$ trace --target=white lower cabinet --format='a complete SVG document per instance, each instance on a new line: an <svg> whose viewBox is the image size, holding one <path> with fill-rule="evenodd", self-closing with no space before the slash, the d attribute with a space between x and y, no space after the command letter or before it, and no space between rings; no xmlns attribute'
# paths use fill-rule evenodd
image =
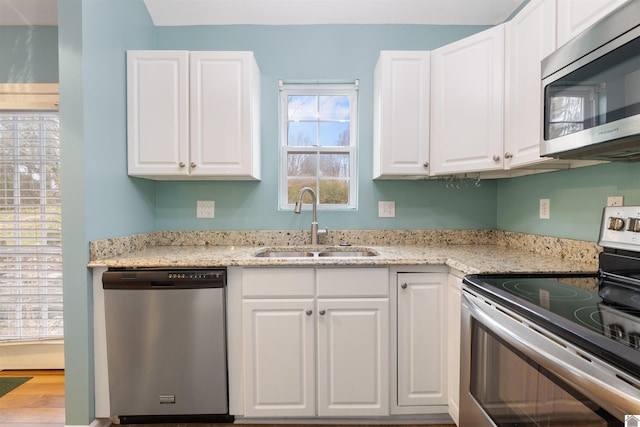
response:
<svg viewBox="0 0 640 427"><path fill-rule="evenodd" d="M280 416L284 414L291 416L314 416L315 409L314 328L313 307L314 303L312 299L252 299L243 301L245 372L245 416Z"/></svg>
<svg viewBox="0 0 640 427"><path fill-rule="evenodd" d="M389 276L387 268L310 268L243 268L242 320L244 386L244 417L370 416L375 415L389 415Z"/></svg>
<svg viewBox="0 0 640 427"><path fill-rule="evenodd" d="M449 414L456 424L459 424L460 362L460 346L461 296L462 278L464 273L453 271L449 274L447 290L447 306L448 312L447 319L447 349L448 355L447 359L448 381L448 406Z"/></svg>
<svg viewBox="0 0 640 427"><path fill-rule="evenodd" d="M398 406L426 406L447 404L447 372L446 319L446 273L425 273L412 272L397 274L397 336L398 392Z"/></svg>

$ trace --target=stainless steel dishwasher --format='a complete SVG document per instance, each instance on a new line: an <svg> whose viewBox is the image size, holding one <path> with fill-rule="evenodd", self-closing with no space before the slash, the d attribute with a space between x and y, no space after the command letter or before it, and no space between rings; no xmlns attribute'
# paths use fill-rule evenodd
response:
<svg viewBox="0 0 640 427"><path fill-rule="evenodd" d="M228 416L228 385L226 351L225 301L226 269L140 269L110 270L102 276L105 302L110 411L113 420L122 424L162 422L228 422L234 418Z"/></svg>

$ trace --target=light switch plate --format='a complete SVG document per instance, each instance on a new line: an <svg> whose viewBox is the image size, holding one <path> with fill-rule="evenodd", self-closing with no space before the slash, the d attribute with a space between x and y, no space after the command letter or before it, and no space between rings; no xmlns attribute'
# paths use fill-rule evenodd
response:
<svg viewBox="0 0 640 427"><path fill-rule="evenodd" d="M378 214L379 217L395 217L395 202L393 201L379 201L378 204L379 211Z"/></svg>
<svg viewBox="0 0 640 427"><path fill-rule="evenodd" d="M214 214L215 206L214 201L197 201L197 207L196 218L214 218Z"/></svg>

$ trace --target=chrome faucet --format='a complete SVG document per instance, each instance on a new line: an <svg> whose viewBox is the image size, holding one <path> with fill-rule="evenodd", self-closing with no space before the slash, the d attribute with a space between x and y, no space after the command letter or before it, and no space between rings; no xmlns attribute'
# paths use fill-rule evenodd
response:
<svg viewBox="0 0 640 427"><path fill-rule="evenodd" d="M312 197L312 212L311 235L311 245L318 245L318 235L324 235L328 233L327 229L318 230L317 215L317 197L315 191L309 187L305 187L300 190L296 204L295 203L294 213L298 214L301 212L302 204L302 199L305 192L309 192Z"/></svg>

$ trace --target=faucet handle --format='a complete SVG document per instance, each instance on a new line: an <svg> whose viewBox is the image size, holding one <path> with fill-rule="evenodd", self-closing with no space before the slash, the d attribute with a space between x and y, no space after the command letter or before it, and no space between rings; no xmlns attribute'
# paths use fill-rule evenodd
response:
<svg viewBox="0 0 640 427"><path fill-rule="evenodd" d="M317 233L320 237L320 235L328 235L328 228L323 228L325 229L319 229L318 228Z"/></svg>

